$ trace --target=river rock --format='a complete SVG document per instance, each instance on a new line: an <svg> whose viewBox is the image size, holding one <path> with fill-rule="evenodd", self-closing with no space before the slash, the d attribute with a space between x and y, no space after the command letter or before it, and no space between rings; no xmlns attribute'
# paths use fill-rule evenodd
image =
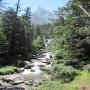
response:
<svg viewBox="0 0 90 90"><path fill-rule="evenodd" d="M24 80L24 78L19 76L20 75L14 75L10 76L7 76L0 79L5 83L8 83L12 85L18 84L23 82Z"/></svg>
<svg viewBox="0 0 90 90"><path fill-rule="evenodd" d="M22 84L18 84L17 87L24 88L21 90L32 90L29 88L31 87L27 85L24 83L20 83ZM22 89L18 89L16 90L20 90Z"/></svg>
<svg viewBox="0 0 90 90"><path fill-rule="evenodd" d="M27 69L31 69L31 66L29 65L27 65L23 68Z"/></svg>
<svg viewBox="0 0 90 90"><path fill-rule="evenodd" d="M22 80L17 80L19 81L14 81L13 85L16 85L24 83L24 81Z"/></svg>
<svg viewBox="0 0 90 90"><path fill-rule="evenodd" d="M14 82L13 79L7 78L2 78L1 80L4 82L9 83L13 83Z"/></svg>
<svg viewBox="0 0 90 90"><path fill-rule="evenodd" d="M18 72L20 73L24 71L26 69L22 67L23 68L18 68Z"/></svg>
<svg viewBox="0 0 90 90"><path fill-rule="evenodd" d="M30 62L28 61L24 61L25 66L26 65L30 64Z"/></svg>
<svg viewBox="0 0 90 90"><path fill-rule="evenodd" d="M4 82L1 80L0 81L0 87L6 87L13 86L11 84Z"/></svg>
<svg viewBox="0 0 90 90"><path fill-rule="evenodd" d="M35 72L35 70L31 69L31 72Z"/></svg>
<svg viewBox="0 0 90 90"><path fill-rule="evenodd" d="M37 80L33 80L32 83L34 87L39 86L37 85L41 85L41 81Z"/></svg>
<svg viewBox="0 0 90 90"><path fill-rule="evenodd" d="M4 81L0 80L0 86L2 86L3 82Z"/></svg>
<svg viewBox="0 0 90 90"><path fill-rule="evenodd" d="M27 85L32 85L32 80L27 80L29 81L25 81L23 82Z"/></svg>

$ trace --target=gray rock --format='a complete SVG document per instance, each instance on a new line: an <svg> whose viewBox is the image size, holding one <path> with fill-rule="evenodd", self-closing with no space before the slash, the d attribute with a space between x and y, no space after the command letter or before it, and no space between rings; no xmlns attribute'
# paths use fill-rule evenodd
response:
<svg viewBox="0 0 90 90"><path fill-rule="evenodd" d="M37 80L33 80L32 83L34 87L39 86L37 85L41 85L41 81Z"/></svg>
<svg viewBox="0 0 90 90"><path fill-rule="evenodd" d="M2 78L1 80L4 82L9 83L13 83L14 82L13 79L7 78Z"/></svg>
<svg viewBox="0 0 90 90"><path fill-rule="evenodd" d="M29 81L24 81L25 85L32 85L32 80L27 80Z"/></svg>
<svg viewBox="0 0 90 90"><path fill-rule="evenodd" d="M13 86L11 84L4 82L0 80L0 87L6 87Z"/></svg>
<svg viewBox="0 0 90 90"><path fill-rule="evenodd" d="M20 73L24 71L26 69L24 68L18 68L18 72Z"/></svg>
<svg viewBox="0 0 90 90"><path fill-rule="evenodd" d="M31 66L29 65L25 65L25 67L23 68L27 69L31 69Z"/></svg>
<svg viewBox="0 0 90 90"><path fill-rule="evenodd" d="M20 81L13 81L15 82L11 84L16 85L24 83L24 81L22 80L18 80Z"/></svg>
<svg viewBox="0 0 90 90"><path fill-rule="evenodd" d="M24 61L25 66L26 65L29 65L31 63L28 61Z"/></svg>

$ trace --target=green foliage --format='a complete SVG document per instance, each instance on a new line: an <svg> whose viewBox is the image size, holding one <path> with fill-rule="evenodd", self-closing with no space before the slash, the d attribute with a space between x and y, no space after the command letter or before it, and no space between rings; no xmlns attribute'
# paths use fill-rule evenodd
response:
<svg viewBox="0 0 90 90"><path fill-rule="evenodd" d="M2 29L4 30L2 30L4 34L5 35L7 40L9 44L9 46L8 50L6 54L5 53L3 54L7 56L4 57L5 61L4 59L4 65L15 63L14 64L17 62L18 58L21 58L22 56L23 51L24 53L23 49L24 45L24 31L23 26L20 20L17 16L15 10L11 8L9 8L9 9L5 11L2 17L2 22L3 20L2 25ZM12 61L13 59L13 63Z"/></svg>
<svg viewBox="0 0 90 90"><path fill-rule="evenodd" d="M0 75L12 74L13 73L17 72L17 68L13 66L4 66L6 67L1 67L0 70Z"/></svg>
<svg viewBox="0 0 90 90"><path fill-rule="evenodd" d="M83 69L86 70L90 72L90 64L88 64L84 66Z"/></svg>
<svg viewBox="0 0 90 90"><path fill-rule="evenodd" d="M24 15L21 16L20 19L22 23L22 26L24 30L24 34L23 39L24 40L23 47L24 51L23 56L23 60L27 60L25 59L30 60L32 56L34 50L33 49L32 42L33 44L33 30L31 24L31 12L29 7L27 7L25 11Z"/></svg>
<svg viewBox="0 0 90 90"><path fill-rule="evenodd" d="M57 82L51 81L44 81L46 82L42 82L44 83L36 89L39 90L63 90L60 88L62 88L60 83L56 81Z"/></svg>
<svg viewBox="0 0 90 90"><path fill-rule="evenodd" d="M47 37L48 37L53 34L53 25L49 23L50 24L47 24L41 25L41 30L42 34L46 36Z"/></svg>
<svg viewBox="0 0 90 90"><path fill-rule="evenodd" d="M63 83L67 83L73 80L74 80L75 76L78 74L76 70L73 68L69 66L66 66L57 64L57 65L54 66L52 70L52 79L57 80L59 80Z"/></svg>
<svg viewBox="0 0 90 90"><path fill-rule="evenodd" d="M90 54L89 56L90 50L90 27L88 23L89 23L89 21L88 17L86 18L81 16L85 15L84 14L82 10L78 7L74 6L79 2L76 0L72 0L74 1L69 2L68 7L67 6L62 8L59 8L57 12L55 12L59 15L58 16L61 16L61 17L59 17L59 18L54 25L53 30L53 34L55 34L55 37L52 43L51 47L52 51L54 51L55 56L60 56L58 55L62 56L62 59L65 60L65 64L70 65L71 65L76 68L81 68L86 64L90 62ZM81 3L78 3L84 6L88 6L87 7L89 11L88 5L86 5L86 1L84 5L83 1L78 1ZM63 14L65 18L64 19L64 23L62 26L62 20L61 22L62 15ZM55 60L59 60L60 61L59 59L55 57ZM58 49L58 54L56 53L57 51ZM89 4L88 1L87 4ZM58 22L58 24L56 24L57 22Z"/></svg>
<svg viewBox="0 0 90 90"><path fill-rule="evenodd" d="M81 86L79 86L83 84L81 83L84 83L89 84L90 82L90 73L86 71L77 71L81 74L78 74L72 82L64 84L62 84L58 81L45 81L41 84L43 85L38 86L36 90L81 90ZM33 90L33 89L32 88L32 90Z"/></svg>
<svg viewBox="0 0 90 90"><path fill-rule="evenodd" d="M48 74L51 74L51 68L43 68L42 66L41 70Z"/></svg>
<svg viewBox="0 0 90 90"><path fill-rule="evenodd" d="M18 67L24 67L25 65L24 61L22 60L17 60L17 62L15 66Z"/></svg>
<svg viewBox="0 0 90 90"><path fill-rule="evenodd" d="M6 36L4 35L2 31L0 31L0 47L2 48L5 44L6 40Z"/></svg>
<svg viewBox="0 0 90 90"><path fill-rule="evenodd" d="M62 56L60 50L56 50L54 53L54 60L56 60L56 63L61 63L62 61Z"/></svg>
<svg viewBox="0 0 90 90"><path fill-rule="evenodd" d="M89 45L90 47L89 42L89 33L90 35L89 31L89 27L80 27L82 28L79 27L75 28L75 29L71 27L70 30L69 28L66 34L66 35L65 39L66 37L64 45L62 49L62 54L64 58L65 59L70 61L71 59L71 63L68 65L72 64L70 65L74 65L77 64L75 65L79 64L78 65L82 64L81 66L82 68L83 64L90 62L89 61L90 57L89 56L90 49L89 51L90 48Z"/></svg>
<svg viewBox="0 0 90 90"><path fill-rule="evenodd" d="M45 81L42 83L43 84L36 88L38 89L35 90L76 90L74 85L67 85L69 84L65 85L62 85L60 82L56 81ZM79 90L78 88L77 90ZM33 90L33 89L32 88L32 90Z"/></svg>
<svg viewBox="0 0 90 90"><path fill-rule="evenodd" d="M54 55L55 59L57 60L62 59L62 56L60 51L58 50L57 50Z"/></svg>
<svg viewBox="0 0 90 90"><path fill-rule="evenodd" d="M30 14L30 10L28 7L25 13L25 15L21 16L17 16L17 15L16 11L12 8L7 8L9 9L5 10L2 16L1 18L0 16L0 22L1 20L0 25L0 59L1 57L0 61L0 65L16 65L20 63L17 61L29 60L30 60L30 59L32 56L33 51L32 44L33 39L32 41L32 39L33 35L31 27L31 23L30 18L31 18Z"/></svg>
<svg viewBox="0 0 90 90"><path fill-rule="evenodd" d="M7 51L8 53L9 44L5 35L2 30L3 30L1 26L0 31L0 65L3 65L5 58Z"/></svg>
<svg viewBox="0 0 90 90"><path fill-rule="evenodd" d="M39 35L36 39L36 40L33 41L33 45L36 50L36 52L43 48L44 44L44 43L41 37Z"/></svg>
<svg viewBox="0 0 90 90"><path fill-rule="evenodd" d="M83 71L79 71L79 75L77 75L75 79L70 83L73 85L78 85L76 84L80 85L81 84L82 86L82 82L89 84L90 82L90 72L89 72L86 70L81 70Z"/></svg>

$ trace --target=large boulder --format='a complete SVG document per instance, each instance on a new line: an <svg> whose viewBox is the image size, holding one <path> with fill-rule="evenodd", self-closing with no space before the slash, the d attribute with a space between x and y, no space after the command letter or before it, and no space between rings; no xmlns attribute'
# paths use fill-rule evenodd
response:
<svg viewBox="0 0 90 90"><path fill-rule="evenodd" d="M20 73L24 71L26 69L22 67L23 68L18 68L18 72Z"/></svg>
<svg viewBox="0 0 90 90"><path fill-rule="evenodd" d="M26 69L32 69L30 68L34 66L34 64L28 61L24 61L25 66L23 67Z"/></svg>

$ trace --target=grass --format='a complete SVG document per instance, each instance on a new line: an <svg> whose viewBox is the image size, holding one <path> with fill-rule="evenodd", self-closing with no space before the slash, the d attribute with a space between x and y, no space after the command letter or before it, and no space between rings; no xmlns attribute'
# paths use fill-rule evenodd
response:
<svg viewBox="0 0 90 90"><path fill-rule="evenodd" d="M4 75L9 74L16 72L17 72L17 68L13 66L4 66L6 67L1 67L0 70L0 75Z"/></svg>
<svg viewBox="0 0 90 90"><path fill-rule="evenodd" d="M77 76L75 78L72 82L64 84L62 84L58 81L54 81L48 80L43 82L42 85L40 85L37 87L33 89L32 87L32 89L30 88L32 90L81 90L80 87L80 86L82 83L89 84L90 84L90 72L89 72L85 70L81 71L78 71L80 74ZM14 73L17 68L13 66L7 66L5 67L1 67L0 70L0 74L3 75L7 74Z"/></svg>
<svg viewBox="0 0 90 90"><path fill-rule="evenodd" d="M47 81L43 82L43 84L39 86L38 86L36 90L82 90L80 88L80 84L84 83L89 84L90 84L90 72L84 70L82 71L78 71L81 73L77 76L76 77L72 82L66 84L62 84L58 81Z"/></svg>
<svg viewBox="0 0 90 90"><path fill-rule="evenodd" d="M60 82L56 81L46 81L35 90L76 90L75 87L72 86L67 84L61 84Z"/></svg>
<svg viewBox="0 0 90 90"><path fill-rule="evenodd" d="M81 71L80 72L80 73L75 79L72 83L76 84L75 83L77 84L82 83L84 82L85 83L90 83L90 72L89 72L85 70Z"/></svg>
<svg viewBox="0 0 90 90"><path fill-rule="evenodd" d="M47 68L43 67L40 69L47 74L51 74L51 68Z"/></svg>

